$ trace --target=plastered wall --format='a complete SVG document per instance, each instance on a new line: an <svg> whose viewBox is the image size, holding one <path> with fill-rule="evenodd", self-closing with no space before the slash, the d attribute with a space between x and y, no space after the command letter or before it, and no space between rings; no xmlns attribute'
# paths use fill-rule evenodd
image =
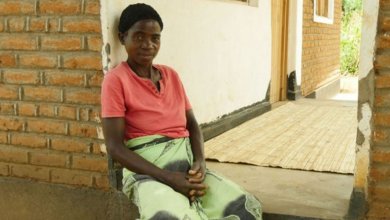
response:
<svg viewBox="0 0 390 220"><path fill-rule="evenodd" d="M302 37L303 5L303 0L293 0L289 2L289 15L288 38L288 54L287 75L294 71L296 72L296 79L297 85L301 85L301 78L302 72L301 74L302 56Z"/></svg>
<svg viewBox="0 0 390 220"><path fill-rule="evenodd" d="M373 82L369 75L373 75L373 64L375 49L375 41L377 30L377 24L379 1L377 0L363 0L363 7L362 42L360 51L359 78L359 87L358 126L357 149L355 171L355 188L365 188L367 184L367 180L369 160L369 153L371 141L372 128L372 121L373 102L372 98L373 94Z"/></svg>
<svg viewBox="0 0 390 220"><path fill-rule="evenodd" d="M102 8L101 16L103 28L103 40L106 48L103 57L106 69L110 69L121 61L126 60L127 56L117 40L117 23L121 12L128 4L142 2L152 5L160 14L164 23L164 29L162 33L162 46L155 62L171 66L177 70L180 75L194 109L197 118L200 123L205 123L213 121L224 115L265 99L270 80L271 50L271 11L270 0L260 0L257 8L238 1L232 0L146 0L142 1L124 0L115 1L115 5L110 0L101 0Z"/></svg>

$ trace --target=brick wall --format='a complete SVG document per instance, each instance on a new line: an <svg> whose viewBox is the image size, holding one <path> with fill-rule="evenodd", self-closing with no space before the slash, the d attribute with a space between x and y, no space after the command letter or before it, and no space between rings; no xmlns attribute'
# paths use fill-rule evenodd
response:
<svg viewBox="0 0 390 220"><path fill-rule="evenodd" d="M302 95L304 96L308 95L316 89L336 78L339 76L340 60L340 48L341 0L335 0L334 19L333 24L318 23L313 21L313 0L303 0L303 28L302 61L302 81L301 85Z"/></svg>
<svg viewBox="0 0 390 220"><path fill-rule="evenodd" d="M108 185L107 168L107 157L101 153L100 146L102 142L98 137L100 102L100 85L103 77L101 59L101 48L102 44L99 0L12 0L8 1L0 1L0 176L6 176L32 179L40 181L56 183L107 189Z"/></svg>
<svg viewBox="0 0 390 220"><path fill-rule="evenodd" d="M380 0L380 7L378 21L378 28L376 46L376 58L374 63L375 75L375 88L374 115L373 119L374 123L373 128L374 132L373 137L373 141L371 149L368 184L368 201L369 207L367 215L368 219L388 219L390 215L390 130L390 58L390 38L388 34L390 30L390 0Z"/></svg>

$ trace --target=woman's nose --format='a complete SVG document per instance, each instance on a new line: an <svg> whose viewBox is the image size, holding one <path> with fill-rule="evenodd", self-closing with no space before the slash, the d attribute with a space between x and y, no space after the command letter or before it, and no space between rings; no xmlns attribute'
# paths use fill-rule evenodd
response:
<svg viewBox="0 0 390 220"><path fill-rule="evenodd" d="M145 39L142 43L141 47L145 49L149 49L153 48L153 41L152 43L151 39Z"/></svg>

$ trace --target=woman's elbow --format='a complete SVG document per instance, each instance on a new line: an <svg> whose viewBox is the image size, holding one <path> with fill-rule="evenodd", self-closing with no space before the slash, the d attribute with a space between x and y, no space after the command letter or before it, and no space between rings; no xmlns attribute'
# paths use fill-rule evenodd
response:
<svg viewBox="0 0 390 220"><path fill-rule="evenodd" d="M116 144L111 142L106 142L107 153L113 158L115 159L120 153L121 149L120 150L120 146L116 146Z"/></svg>

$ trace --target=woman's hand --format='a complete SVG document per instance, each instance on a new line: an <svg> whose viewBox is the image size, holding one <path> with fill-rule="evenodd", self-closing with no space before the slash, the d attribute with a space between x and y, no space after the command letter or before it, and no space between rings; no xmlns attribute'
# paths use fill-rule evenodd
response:
<svg viewBox="0 0 390 220"><path fill-rule="evenodd" d="M195 160L191 168L188 172L188 178L190 182L196 183L200 183L204 181L206 168L206 164L204 160Z"/></svg>
<svg viewBox="0 0 390 220"><path fill-rule="evenodd" d="M190 198L191 202L195 200L195 195L196 197L199 193L200 194L204 195L204 193L207 187L204 183L198 181L194 182L190 182L186 173L179 172L167 171L166 178L164 182L178 192L189 198Z"/></svg>
<svg viewBox="0 0 390 220"><path fill-rule="evenodd" d="M188 173L187 177L190 183L203 183L205 176L206 168L206 164L204 160L195 160L193 164L191 169L188 172ZM194 201L196 197L199 197L205 195L206 191L204 190L200 190L192 189L189 194L190 194L190 200L193 201Z"/></svg>

